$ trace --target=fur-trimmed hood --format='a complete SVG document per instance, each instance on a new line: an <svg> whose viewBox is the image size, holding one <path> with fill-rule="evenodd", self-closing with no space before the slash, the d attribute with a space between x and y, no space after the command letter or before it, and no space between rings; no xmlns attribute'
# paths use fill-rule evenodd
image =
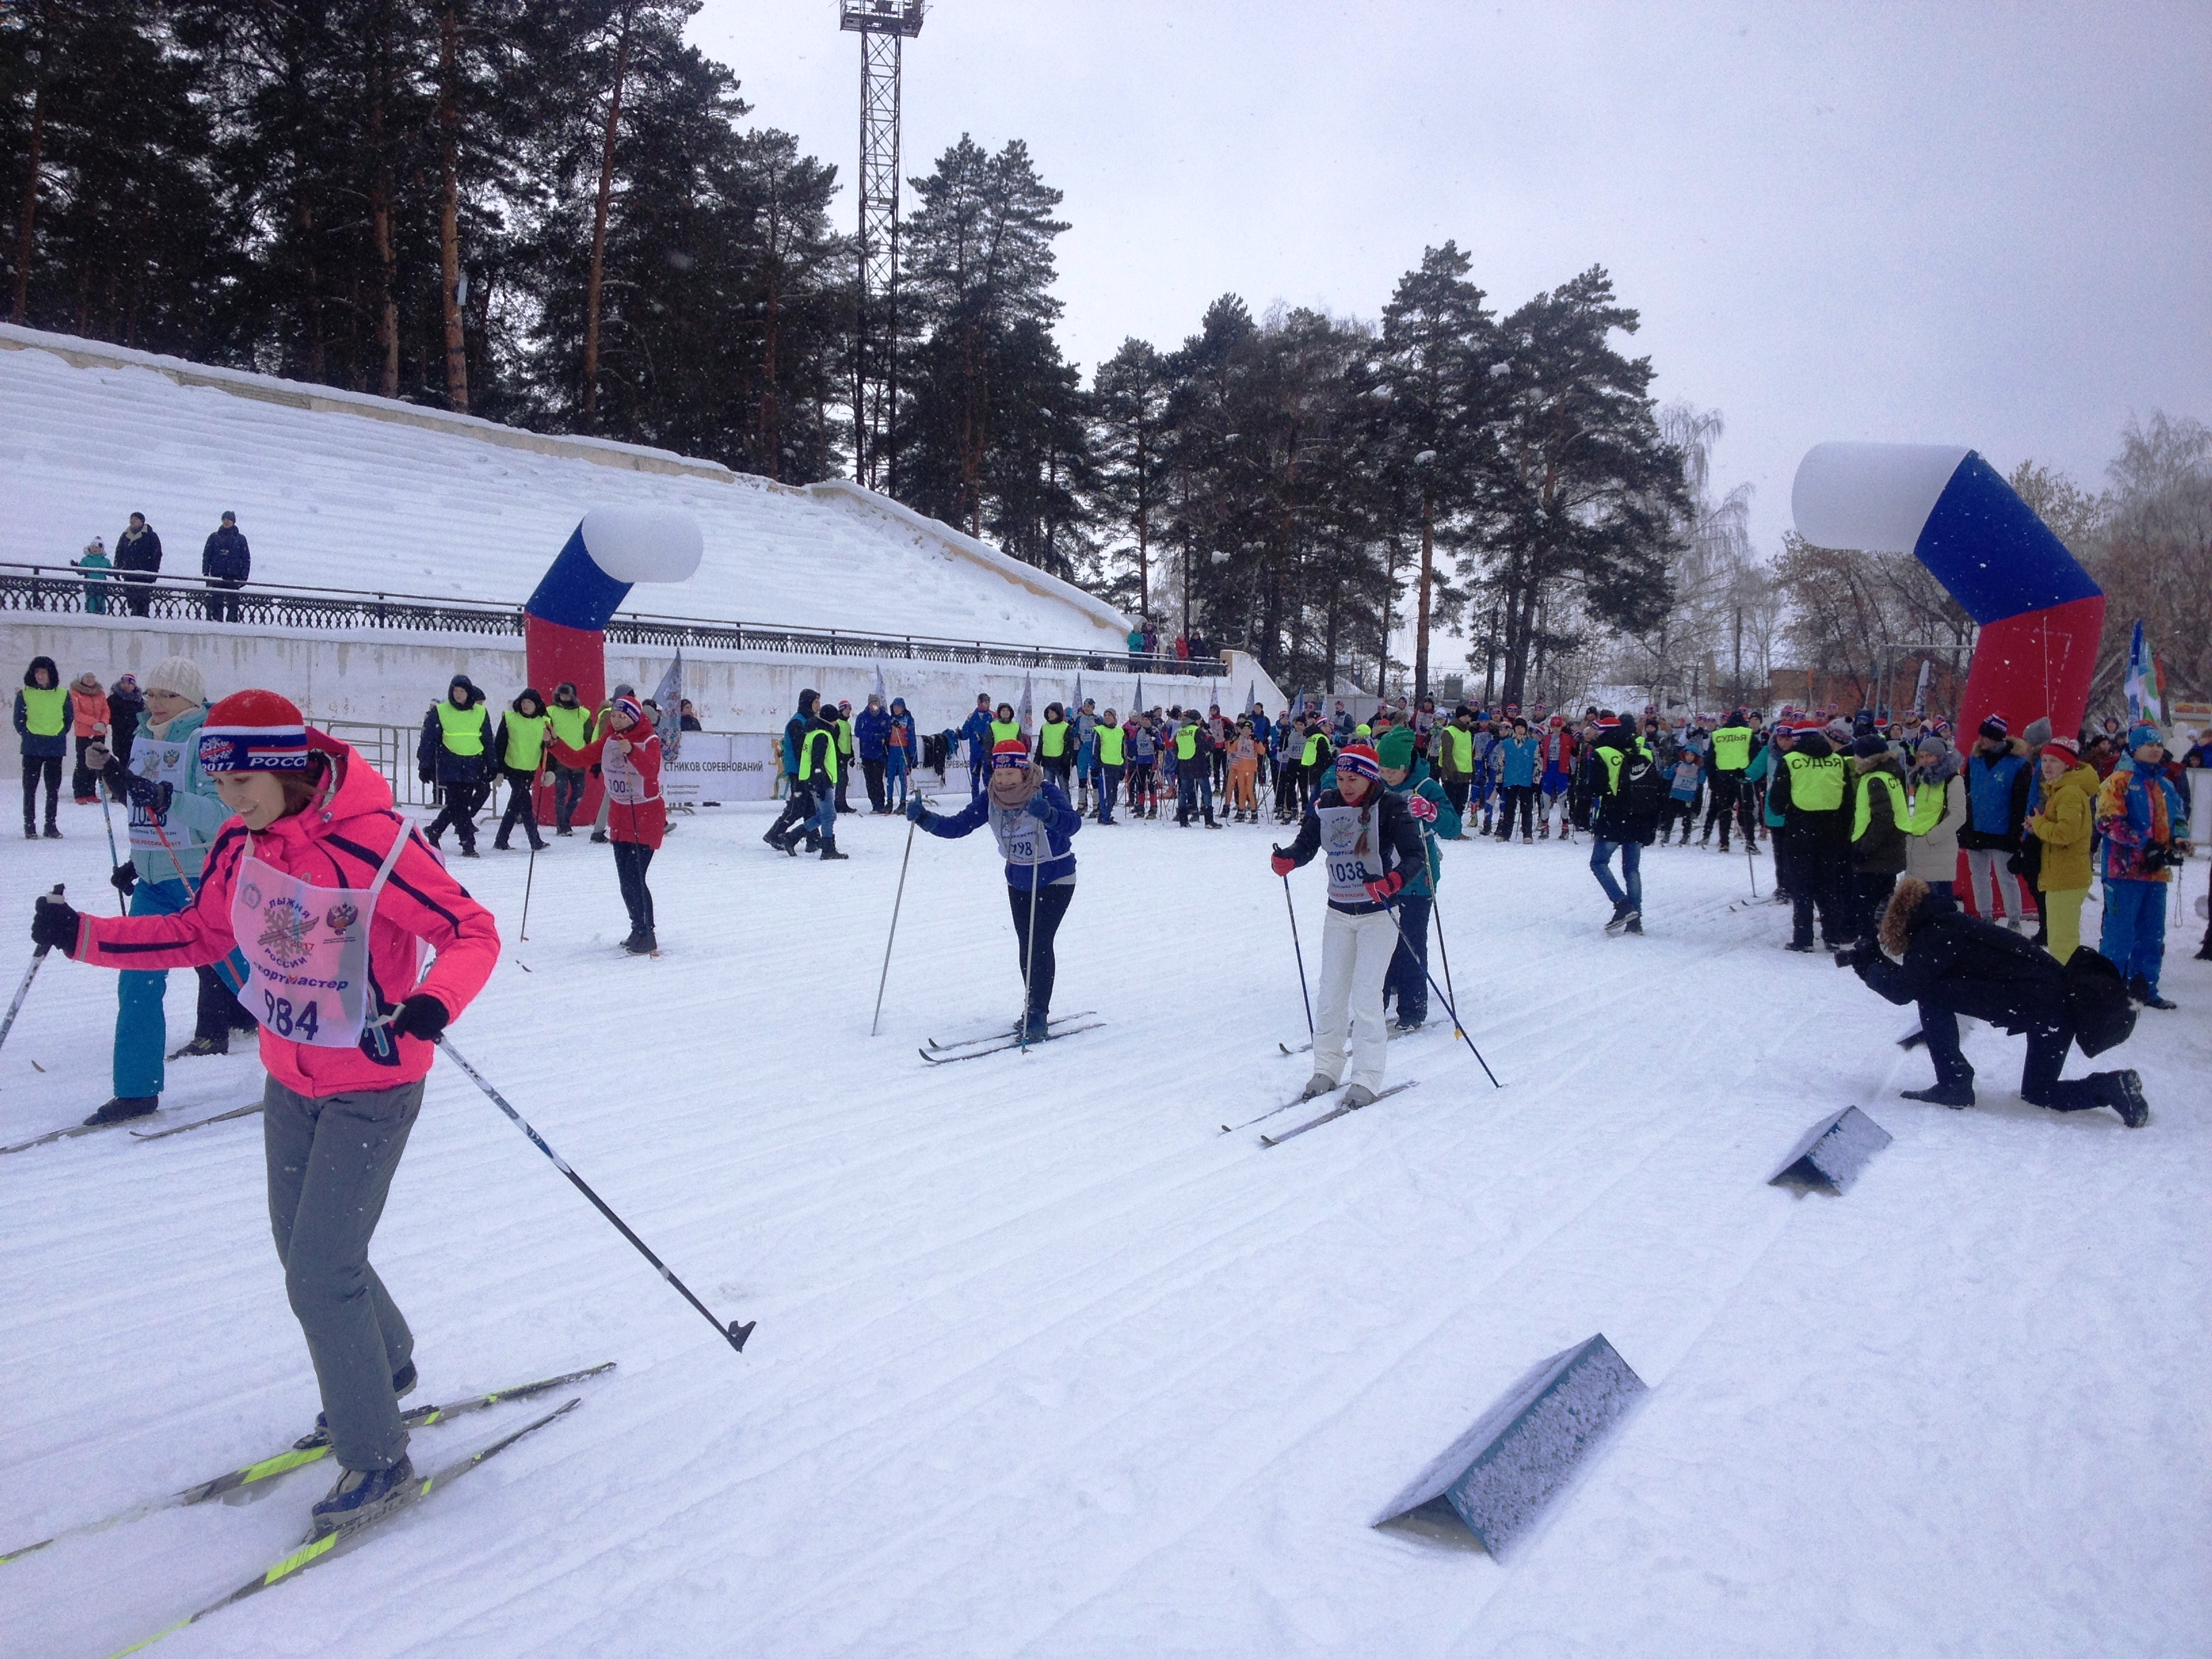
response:
<svg viewBox="0 0 2212 1659"><path fill-rule="evenodd" d="M1877 939L1884 951L1893 959L1903 959L1923 907L1935 896L1928 882L1909 876L1897 881L1878 925Z"/></svg>

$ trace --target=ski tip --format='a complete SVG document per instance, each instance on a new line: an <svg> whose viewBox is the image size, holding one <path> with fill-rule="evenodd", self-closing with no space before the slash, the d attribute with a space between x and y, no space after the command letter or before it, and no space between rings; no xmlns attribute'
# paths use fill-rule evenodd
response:
<svg viewBox="0 0 2212 1659"><path fill-rule="evenodd" d="M725 1334L734 1350L742 1353L747 1340L756 1327L757 1322L747 1322L741 1324L732 1320Z"/></svg>

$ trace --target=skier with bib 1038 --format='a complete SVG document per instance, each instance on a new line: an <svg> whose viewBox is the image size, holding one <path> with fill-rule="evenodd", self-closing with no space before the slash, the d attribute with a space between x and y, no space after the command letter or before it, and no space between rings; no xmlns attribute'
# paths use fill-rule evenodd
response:
<svg viewBox="0 0 2212 1659"><path fill-rule="evenodd" d="M1346 1059L1348 1027L1352 1066L1344 1103L1361 1107L1376 1098L1385 1073L1386 1040L1382 991L1401 935L1393 904L1409 877L1425 868L1422 830L1405 797L1383 789L1376 750L1364 743L1353 743L1335 756L1336 786L1319 793L1306 807L1298 835L1290 847L1273 849L1272 867L1282 878L1321 854L1326 860L1328 899L1314 1036L1315 1072L1301 1097L1312 1098L1337 1088Z"/></svg>

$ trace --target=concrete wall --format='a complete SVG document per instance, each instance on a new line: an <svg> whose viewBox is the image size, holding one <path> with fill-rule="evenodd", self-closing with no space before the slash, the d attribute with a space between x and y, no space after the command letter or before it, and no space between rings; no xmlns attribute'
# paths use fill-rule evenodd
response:
<svg viewBox="0 0 2212 1659"><path fill-rule="evenodd" d="M14 684L34 655L53 657L65 683L88 669L106 685L127 671L144 680L154 664L174 653L190 657L203 671L210 698L255 685L278 690L295 701L310 719L416 726L456 673L465 672L501 706L521 690L526 661L521 639L364 631L341 635L124 618L0 612L0 663ZM876 664L866 659L704 650L684 653L686 689L708 730L773 732L790 716L801 688L861 704L874 683ZM980 691L1019 704L1024 672L1000 665L893 661L881 664L890 695L905 697L924 732L960 724ZM1147 704L1241 702L1251 684L1272 714L1284 697L1254 659L1232 653L1230 675L1216 680L1145 676ZM613 647L606 653L610 684L626 679L649 696L670 663L667 653ZM1084 694L1125 712L1132 704L1135 675L1084 672ZM1072 694L1075 678L1048 672L1032 676L1036 708ZM9 744L6 768L18 776L17 745Z"/></svg>

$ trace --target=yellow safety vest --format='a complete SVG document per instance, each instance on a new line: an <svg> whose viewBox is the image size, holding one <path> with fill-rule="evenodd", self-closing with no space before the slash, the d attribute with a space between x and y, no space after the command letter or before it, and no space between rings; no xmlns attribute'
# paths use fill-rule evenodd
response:
<svg viewBox="0 0 2212 1659"><path fill-rule="evenodd" d="M1940 783L1930 780L1923 783L1913 794L1910 820L1906 826L1909 834L1924 836L1933 831L1942 822L1947 804L1948 781Z"/></svg>
<svg viewBox="0 0 2212 1659"><path fill-rule="evenodd" d="M994 720L990 724L991 742L994 747L998 743L1009 740L1018 740L1022 735L1018 724L998 721Z"/></svg>
<svg viewBox="0 0 2212 1659"><path fill-rule="evenodd" d="M1121 767L1123 763L1125 732L1121 726L1100 725L1094 732L1097 757L1101 766Z"/></svg>
<svg viewBox="0 0 2212 1659"><path fill-rule="evenodd" d="M556 704L548 705L547 716L550 720L553 736L562 744L573 750L580 750L589 740L592 712L580 707L569 708Z"/></svg>
<svg viewBox="0 0 2212 1659"><path fill-rule="evenodd" d="M1790 804L1795 810L1804 812L1838 811L1844 805L1845 763L1839 755L1819 759L1795 750L1784 758L1790 775Z"/></svg>
<svg viewBox="0 0 2212 1659"><path fill-rule="evenodd" d="M1903 786L1895 776L1887 772L1875 772L1863 775L1858 779L1852 834L1853 842L1862 839L1871 823L1871 805L1869 785L1878 780L1886 787L1891 798L1893 823L1901 830L1908 830L1907 804Z"/></svg>
<svg viewBox="0 0 2212 1659"><path fill-rule="evenodd" d="M1176 752L1179 763L1194 758L1197 748L1197 728L1188 724L1178 731L1176 739Z"/></svg>
<svg viewBox="0 0 2212 1659"><path fill-rule="evenodd" d="M481 756L484 751L489 717L482 708L475 706L464 709L454 707L448 697L436 705L443 744L448 753L465 757Z"/></svg>
<svg viewBox="0 0 2212 1659"><path fill-rule="evenodd" d="M837 747L841 755L848 756L852 754L854 747L851 724L849 720L841 717L836 722L838 732Z"/></svg>
<svg viewBox="0 0 2212 1659"><path fill-rule="evenodd" d="M808 731L802 739L799 761L799 777L803 781L810 778L815 769L815 756L817 745L821 753L821 771L829 781L835 783L839 775L836 741L833 732L818 729Z"/></svg>
<svg viewBox="0 0 2212 1659"><path fill-rule="evenodd" d="M1444 735L1450 747L1455 772L1462 775L1471 775L1473 770L1473 732L1454 725L1444 727Z"/></svg>
<svg viewBox="0 0 2212 1659"><path fill-rule="evenodd" d="M544 757L546 733L551 723L549 716L525 717L511 710L506 719L508 738L506 765L514 770L533 773L537 771Z"/></svg>
<svg viewBox="0 0 2212 1659"><path fill-rule="evenodd" d="M67 723L67 689L61 687L44 689L27 686L21 690L25 706L26 725L29 734L42 737L55 737L62 734Z"/></svg>
<svg viewBox="0 0 2212 1659"><path fill-rule="evenodd" d="M1742 727L1723 727L1715 730L1711 738L1715 770L1723 772L1741 772L1748 769L1752 738L1750 729Z"/></svg>
<svg viewBox="0 0 2212 1659"><path fill-rule="evenodd" d="M1068 723L1063 720L1044 722L1040 729L1040 756L1046 758L1058 758L1065 753L1066 738L1070 728Z"/></svg>
<svg viewBox="0 0 2212 1659"><path fill-rule="evenodd" d="M1316 763L1322 739L1321 733L1316 732L1309 734L1303 752L1302 763L1310 769Z"/></svg>

